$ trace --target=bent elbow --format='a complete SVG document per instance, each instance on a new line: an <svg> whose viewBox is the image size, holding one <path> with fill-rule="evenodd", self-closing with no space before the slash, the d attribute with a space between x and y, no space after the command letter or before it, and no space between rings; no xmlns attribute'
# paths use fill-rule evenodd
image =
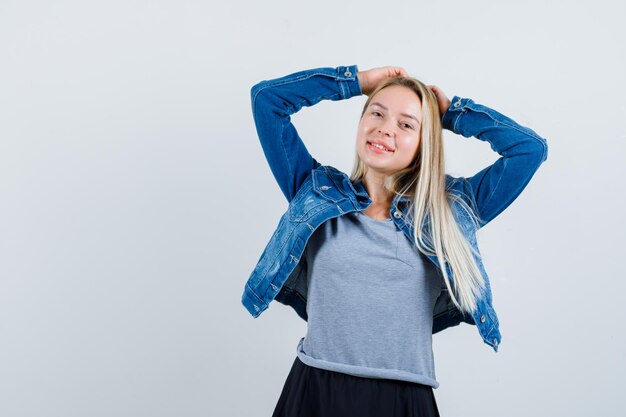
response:
<svg viewBox="0 0 626 417"><path fill-rule="evenodd" d="M546 139L537 135L533 135L534 140L532 142L532 146L528 148L528 152L533 155L533 159L537 159L540 164L547 160L548 150L548 145Z"/></svg>
<svg viewBox="0 0 626 417"><path fill-rule="evenodd" d="M256 96L257 96L260 91L262 91L265 81L260 81L252 86L250 90L250 97L252 101L253 103Z"/></svg>
<svg viewBox="0 0 626 417"><path fill-rule="evenodd" d="M540 141L541 147L540 145L538 153L539 152L541 156L541 158L540 162L542 163L547 160L548 152L548 146L547 141L545 138L541 138L543 139Z"/></svg>
<svg viewBox="0 0 626 417"><path fill-rule="evenodd" d="M255 106L255 102L258 95L262 89L262 81L252 86L250 90L250 98L253 109L254 111Z"/></svg>
<svg viewBox="0 0 626 417"><path fill-rule="evenodd" d="M250 94L251 104L253 116L256 121L259 111L264 112L271 106L271 95L268 94L269 90L267 87L267 81L262 81L251 87Z"/></svg>

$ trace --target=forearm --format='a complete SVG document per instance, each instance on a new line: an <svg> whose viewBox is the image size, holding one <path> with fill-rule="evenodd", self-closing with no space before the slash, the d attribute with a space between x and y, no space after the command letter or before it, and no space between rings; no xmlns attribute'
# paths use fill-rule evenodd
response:
<svg viewBox="0 0 626 417"><path fill-rule="evenodd" d="M339 100L362 94L357 76L357 65L347 66L319 68L297 72L280 78L262 81L253 86L251 91L252 109L256 121L257 115L273 113L280 117L284 118L299 111L303 106L311 106L324 99L333 100Z"/></svg>
<svg viewBox="0 0 626 417"><path fill-rule="evenodd" d="M524 154L531 153L538 154L543 162L547 157L547 144L546 140L530 129L519 124L508 117L486 106L475 103L472 99L454 96L448 109L442 117L442 124L443 128L466 137L475 137L480 140L488 142L493 150L501 155L510 157L516 154Z"/></svg>

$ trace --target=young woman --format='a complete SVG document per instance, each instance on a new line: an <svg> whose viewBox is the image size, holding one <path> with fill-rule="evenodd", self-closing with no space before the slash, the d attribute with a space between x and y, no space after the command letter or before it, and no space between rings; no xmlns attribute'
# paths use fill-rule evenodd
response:
<svg viewBox="0 0 626 417"><path fill-rule="evenodd" d="M477 246L476 233L514 201L547 156L546 140L505 116L470 99L456 96L451 100L435 85L426 86L398 67L376 68L361 72L354 66L306 70L255 85L251 92L254 119L266 159L289 205L245 286L242 302L254 318L259 316L273 299L292 307L307 323L307 335L298 342L296 357L274 412L274 416L326 417L335 416L439 416L432 388L437 388L432 348L432 334L463 322L475 325L483 341L497 351L501 338L497 316L493 308L489 281ZM350 176L330 166L320 164L311 156L290 120L290 115L322 100L340 100L363 94L368 95L357 129L355 166ZM501 156L496 162L468 178L445 175L442 129L486 141Z"/></svg>

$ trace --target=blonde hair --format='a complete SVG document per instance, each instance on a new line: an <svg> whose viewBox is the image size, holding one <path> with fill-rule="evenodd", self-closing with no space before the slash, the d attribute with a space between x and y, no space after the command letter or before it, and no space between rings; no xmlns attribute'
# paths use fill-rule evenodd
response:
<svg viewBox="0 0 626 417"><path fill-rule="evenodd" d="M390 86L401 86L411 89L419 98L422 108L420 139L416 156L409 166L386 177L384 185L387 190L404 197L408 197L410 202L408 212L412 217L415 244L424 255L437 257L445 284L455 305L463 312L473 313L476 309L476 303L486 284L473 256L481 257L462 232L453 214L451 204L456 201L469 215L477 231L479 218L458 195L448 192L445 187L445 174L441 119L435 94L420 81L409 77L394 77L381 82L370 95L363 108L362 118L372 99L381 90ZM350 176L351 181L363 181L367 168L357 153L353 170ZM446 265L448 265L454 278L452 286ZM421 225L426 225L424 231Z"/></svg>

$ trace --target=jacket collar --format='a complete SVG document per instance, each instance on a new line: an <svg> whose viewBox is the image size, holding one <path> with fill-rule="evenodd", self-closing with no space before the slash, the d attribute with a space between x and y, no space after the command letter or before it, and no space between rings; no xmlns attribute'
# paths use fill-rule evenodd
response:
<svg viewBox="0 0 626 417"><path fill-rule="evenodd" d="M371 203L371 200L364 186L360 180L356 180L353 184L348 181L357 198L364 204L368 207ZM409 197L396 195L392 201L391 206L395 212L398 210L403 211L407 207L411 200Z"/></svg>
<svg viewBox="0 0 626 417"><path fill-rule="evenodd" d="M341 171L329 165L321 165L313 170L313 175L315 179L316 190L322 194L327 194L323 191L330 189L330 186L335 186L344 191L355 204L362 209L367 208L372 202L362 182L358 180L353 183L350 180L348 175ZM412 200L408 197L396 195L392 202L392 207L396 209L404 209ZM457 179L449 175L445 175L445 186L447 190L453 189Z"/></svg>

